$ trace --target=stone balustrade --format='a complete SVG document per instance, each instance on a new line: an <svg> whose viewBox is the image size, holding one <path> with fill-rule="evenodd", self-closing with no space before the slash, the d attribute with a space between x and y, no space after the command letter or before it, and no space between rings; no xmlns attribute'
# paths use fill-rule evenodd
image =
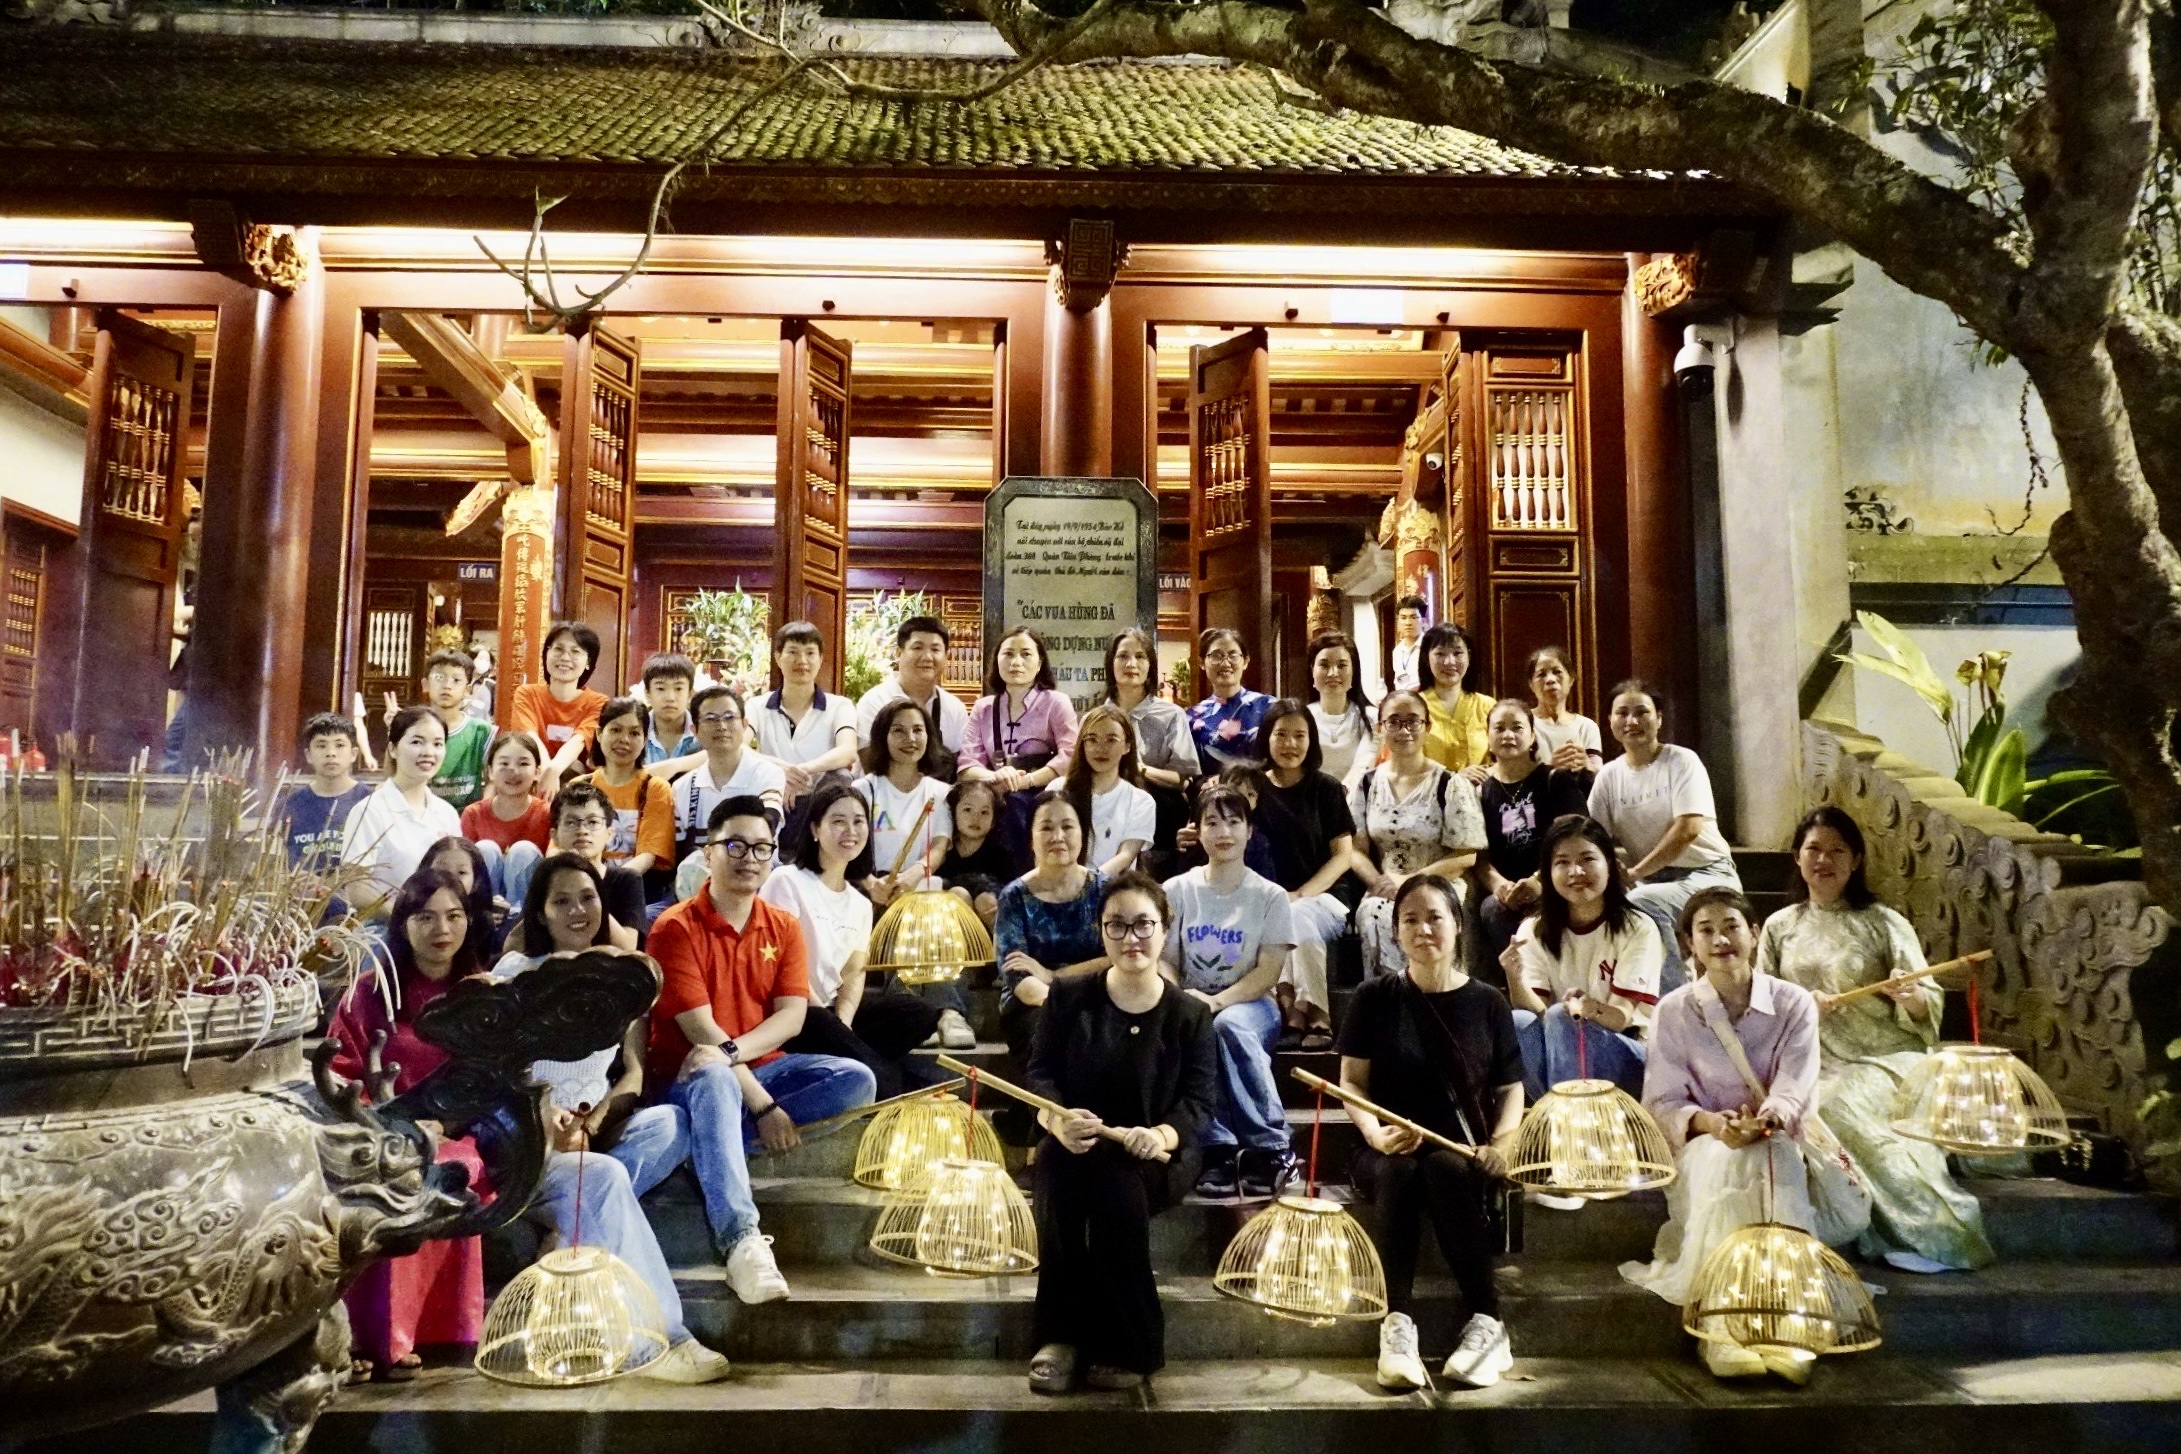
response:
<svg viewBox="0 0 2181 1454"><path fill-rule="evenodd" d="M1979 978L1981 1034L2016 1051L2044 1077L2071 1112L2090 1114L2141 1156L2149 1139L2138 1117L2142 1102L2166 1080L2165 1043L2180 1031L2181 945L2169 944L2173 919L2149 898L2134 860L2096 852L1969 798L1952 778L1891 752L1882 742L1843 724L1811 720L1803 723L1803 795L1806 805L1834 804L1854 817L1868 839L1867 877L1880 899L1908 917L1933 961L1990 948L1995 962Z"/></svg>

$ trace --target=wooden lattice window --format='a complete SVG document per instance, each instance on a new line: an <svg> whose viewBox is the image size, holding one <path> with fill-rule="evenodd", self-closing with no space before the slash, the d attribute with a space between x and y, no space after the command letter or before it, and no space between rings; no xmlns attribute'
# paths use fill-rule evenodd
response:
<svg viewBox="0 0 2181 1454"><path fill-rule="evenodd" d="M1572 435L1575 400L1570 387L1493 387L1488 389L1487 455L1492 529L1501 530L1572 532L1578 528Z"/></svg>
<svg viewBox="0 0 2181 1454"><path fill-rule="evenodd" d="M982 600L976 596L950 595L940 597L939 615L949 634L949 645L941 683L951 691L981 694L984 680L984 666Z"/></svg>
<svg viewBox="0 0 2181 1454"><path fill-rule="evenodd" d="M175 391L117 372L113 378L99 506L110 514L156 526L168 524L181 397Z"/></svg>
<svg viewBox="0 0 2181 1454"><path fill-rule="evenodd" d="M629 376L632 360L613 350L601 348L593 351L593 368L587 424L590 445L586 459L585 513L593 523L613 531L625 532L630 528L631 450L635 396Z"/></svg>
<svg viewBox="0 0 2181 1454"><path fill-rule="evenodd" d="M806 455L803 476L806 515L837 529L841 520L839 481L842 467L847 384L844 360L825 350L812 348L809 355L810 411L805 420Z"/></svg>
<svg viewBox="0 0 2181 1454"><path fill-rule="evenodd" d="M37 685L41 625L44 611L50 532L19 518L9 517L4 525L4 549L0 549L0 572L4 572L5 599L0 601L0 725L29 730Z"/></svg>
<svg viewBox="0 0 2181 1454"><path fill-rule="evenodd" d="M368 611L366 618L366 675L376 678L391 678L406 681L414 676L414 643L418 618L413 610L376 608Z"/></svg>
<svg viewBox="0 0 2181 1454"><path fill-rule="evenodd" d="M1247 527L1252 478L1254 438L1250 425L1250 398L1241 396L1214 401L1202 406L1202 442L1204 494L1203 536L1212 537Z"/></svg>

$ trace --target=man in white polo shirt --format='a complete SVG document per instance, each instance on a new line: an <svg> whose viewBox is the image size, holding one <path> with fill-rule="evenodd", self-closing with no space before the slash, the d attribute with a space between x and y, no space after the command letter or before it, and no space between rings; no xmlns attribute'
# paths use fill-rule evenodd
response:
<svg viewBox="0 0 2181 1454"><path fill-rule="evenodd" d="M698 691L690 707L705 754L706 761L674 782L673 791L678 851L682 856L675 879L675 899L686 899L701 884L707 871L702 848L713 808L728 798L746 796L761 798L776 827L780 821L786 778L778 764L749 748L742 700L732 688L717 685Z"/></svg>
<svg viewBox="0 0 2181 1454"><path fill-rule="evenodd" d="M960 700L940 685L951 636L938 617L923 615L906 618L896 631L897 651L894 674L866 692L856 704L859 743L868 746L875 717L889 703L906 697L924 708L928 719L936 725L943 746L951 754L959 754L967 723L967 710Z"/></svg>
<svg viewBox="0 0 2181 1454"><path fill-rule="evenodd" d="M824 693L816 684L825 659L825 640L816 625L799 620L782 626L772 642L772 660L780 675L781 686L758 703L749 715L758 752L781 768L785 778L784 803L790 808L812 791L825 773L855 768L859 742L856 707L845 695Z"/></svg>

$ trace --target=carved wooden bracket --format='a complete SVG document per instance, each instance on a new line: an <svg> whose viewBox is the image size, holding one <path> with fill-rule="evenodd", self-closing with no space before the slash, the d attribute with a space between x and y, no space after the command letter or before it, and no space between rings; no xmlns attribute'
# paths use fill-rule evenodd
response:
<svg viewBox="0 0 2181 1454"><path fill-rule="evenodd" d="M312 259L297 240L294 228L252 222L242 217L230 203L216 201L196 201L189 208L194 246L205 265L253 288L287 297L308 278Z"/></svg>
<svg viewBox="0 0 2181 1454"><path fill-rule="evenodd" d="M1648 316L1679 323L1717 313L1733 305L1737 296L1749 289L1758 257L1752 233L1724 230L1713 233L1701 247L1691 252L1658 255L1635 271L1633 285L1638 300Z"/></svg>
<svg viewBox="0 0 2181 1454"><path fill-rule="evenodd" d="M1047 242L1047 258L1054 266L1052 279L1058 299L1071 311L1089 311L1106 299L1126 258L1127 246L1118 240L1115 224L1111 220L1071 218L1061 239Z"/></svg>

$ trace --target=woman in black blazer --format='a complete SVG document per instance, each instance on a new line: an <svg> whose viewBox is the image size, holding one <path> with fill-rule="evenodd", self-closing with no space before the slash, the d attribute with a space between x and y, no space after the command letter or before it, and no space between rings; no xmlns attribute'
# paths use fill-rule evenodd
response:
<svg viewBox="0 0 2181 1454"><path fill-rule="evenodd" d="M1206 1006L1163 978L1158 967L1171 912L1155 881L1131 870L1104 884L1098 922L1110 969L1054 981L1032 1045L1025 1078L1032 1089L1070 1109L1039 1116L1045 1131L1032 1172L1042 1260L1035 1309L1036 1353L1028 1379L1034 1392L1065 1393L1081 1385L1107 1390L1135 1388L1163 1365L1163 1320L1150 1259L1149 1218L1179 1201L1195 1183L1200 1135L1217 1101L1217 1065L1211 1018Z"/></svg>

